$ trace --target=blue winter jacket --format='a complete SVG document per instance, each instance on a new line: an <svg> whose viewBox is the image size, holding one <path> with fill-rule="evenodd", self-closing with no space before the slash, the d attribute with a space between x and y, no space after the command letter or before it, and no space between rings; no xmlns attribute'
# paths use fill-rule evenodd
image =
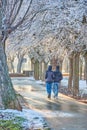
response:
<svg viewBox="0 0 87 130"><path fill-rule="evenodd" d="M57 67L55 72L54 70L54 82L60 82L63 78L62 73L60 72L58 67Z"/></svg>
<svg viewBox="0 0 87 130"><path fill-rule="evenodd" d="M53 81L54 76L53 75L52 66L49 66L47 71L46 72L45 77L45 81L48 83L52 83Z"/></svg>

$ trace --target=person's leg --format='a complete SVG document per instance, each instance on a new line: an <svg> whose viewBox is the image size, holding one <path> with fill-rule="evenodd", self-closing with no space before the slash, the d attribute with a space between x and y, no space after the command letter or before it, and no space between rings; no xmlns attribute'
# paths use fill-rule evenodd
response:
<svg viewBox="0 0 87 130"><path fill-rule="evenodd" d="M54 98L57 98L58 96L58 83L56 82L54 82L53 87Z"/></svg>
<svg viewBox="0 0 87 130"><path fill-rule="evenodd" d="M54 99L56 96L56 88L57 90L56 86L56 82L54 82L53 87Z"/></svg>
<svg viewBox="0 0 87 130"><path fill-rule="evenodd" d="M51 96L51 91L52 83L46 83L46 91L47 89L48 98L52 97Z"/></svg>
<svg viewBox="0 0 87 130"><path fill-rule="evenodd" d="M56 83L55 86L55 97L58 98L58 83Z"/></svg>
<svg viewBox="0 0 87 130"><path fill-rule="evenodd" d="M53 83L53 92L55 98L55 83Z"/></svg>

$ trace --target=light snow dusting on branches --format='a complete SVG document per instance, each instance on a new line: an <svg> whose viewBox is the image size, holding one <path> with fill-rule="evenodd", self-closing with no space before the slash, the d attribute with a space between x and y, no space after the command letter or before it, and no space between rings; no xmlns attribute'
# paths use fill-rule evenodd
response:
<svg viewBox="0 0 87 130"><path fill-rule="evenodd" d="M55 56L56 57L64 57L66 53L67 54L69 55L73 52L82 52L84 49L87 50L87 22L87 1L85 0L57 0L51 1L53 0L21 0L8 0L5 4L4 0L3 0L2 4L2 8L3 14L2 12L3 19L2 24L2 28L5 33L8 34L15 30L16 31L12 33L9 38L10 44L12 43L17 52L17 47L18 49L21 45L23 49L28 50L25 52L31 56L29 57L33 57L37 60L39 56L41 61L42 60L46 57L46 61L50 59Z"/></svg>

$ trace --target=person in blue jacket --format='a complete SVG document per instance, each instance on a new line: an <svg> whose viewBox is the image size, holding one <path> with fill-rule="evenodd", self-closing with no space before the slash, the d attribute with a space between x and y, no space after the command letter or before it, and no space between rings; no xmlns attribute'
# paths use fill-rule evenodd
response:
<svg viewBox="0 0 87 130"><path fill-rule="evenodd" d="M54 98L58 98L58 94L59 84L60 82L63 78L62 74L59 69L59 66L56 66L56 70L54 72L54 79L53 88Z"/></svg>
<svg viewBox="0 0 87 130"><path fill-rule="evenodd" d="M54 76L53 75L52 66L50 65L49 64L48 69L46 72L45 77L46 85L46 89L48 96L48 98L51 98L52 85Z"/></svg>

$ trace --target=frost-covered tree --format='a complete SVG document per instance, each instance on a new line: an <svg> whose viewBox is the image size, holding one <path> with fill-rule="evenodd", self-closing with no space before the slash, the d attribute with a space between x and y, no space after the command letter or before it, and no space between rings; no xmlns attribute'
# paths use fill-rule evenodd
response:
<svg viewBox="0 0 87 130"><path fill-rule="evenodd" d="M15 92L12 85L10 77L9 77L7 64L5 51L6 41L6 40L12 32L16 31L17 29L21 29L23 30L27 28L28 27L30 27L33 20L36 15L41 11L46 10L44 9L43 8L43 4L39 3L39 1L31 0L0 0L0 103L0 108L6 108L21 109L21 107L18 100Z"/></svg>

